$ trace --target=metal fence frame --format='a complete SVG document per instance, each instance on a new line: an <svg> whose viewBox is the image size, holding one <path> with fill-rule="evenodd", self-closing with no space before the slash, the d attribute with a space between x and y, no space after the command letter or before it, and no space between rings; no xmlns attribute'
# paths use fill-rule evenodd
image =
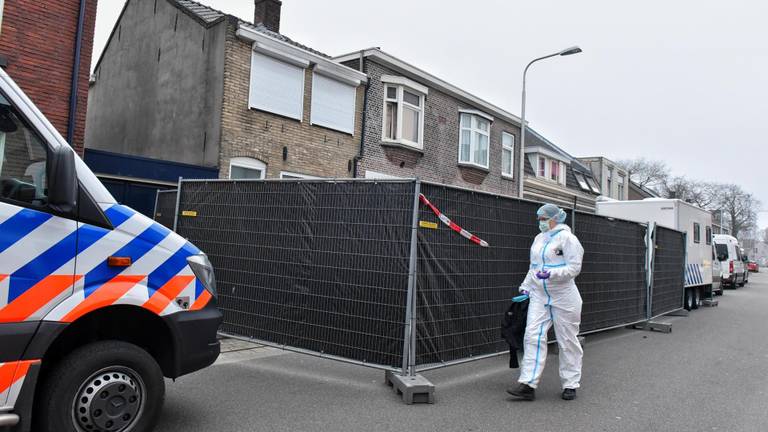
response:
<svg viewBox="0 0 768 432"><path fill-rule="evenodd" d="M506 196L465 188L420 181L419 179L244 179L240 180L220 179L180 179L178 183L176 207L174 218L174 231L177 230L181 207L182 187L188 183L211 183L224 182L237 183L260 182L271 182L344 183L348 182L371 183L414 183L415 187L411 225L410 249L408 260L408 281L404 323L402 367L396 367L366 362L302 348L276 343L261 339L224 332L219 332L225 337L249 341L284 350L371 368L394 372L404 376L413 376L417 373L507 354L508 352L496 352L434 364L418 365L416 361L417 342L417 306L418 238L421 185L444 186L458 190L537 204L542 204L533 200ZM643 319L579 333L583 335L624 327L648 321L672 311L668 311L653 317L653 278L656 259L656 223L639 224L647 228L644 240L646 247L645 261L646 267L644 271L645 275L646 313ZM577 211L569 208L571 216L571 223L575 225ZM681 278L681 295L684 295L683 283Z"/></svg>

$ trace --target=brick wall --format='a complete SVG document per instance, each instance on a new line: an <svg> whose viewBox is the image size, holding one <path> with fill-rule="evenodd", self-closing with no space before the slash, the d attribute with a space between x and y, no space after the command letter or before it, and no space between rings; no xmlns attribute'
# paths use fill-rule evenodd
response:
<svg viewBox="0 0 768 432"><path fill-rule="evenodd" d="M41 1L37 0L5 0L0 37L0 54L7 62L6 71L17 83L65 138L68 124L72 72L74 60L80 0ZM87 103L89 74L92 52L97 0L87 0L79 71L78 102L73 147L82 155Z"/></svg>
<svg viewBox="0 0 768 432"><path fill-rule="evenodd" d="M359 150L364 92L364 84L357 91L355 134L351 135L316 126L310 126L312 78L312 69L306 69L303 120L299 121L248 108L251 57L252 45L235 37L235 26L229 22L227 34L225 53L224 90L222 113L222 126L220 152L220 178L227 178L229 174L229 160L234 157L249 157L258 159L267 164L267 178L278 178L281 171L285 171L321 177L344 178L351 177L350 163ZM287 147L287 160L283 160L283 147Z"/></svg>
<svg viewBox="0 0 768 432"><path fill-rule="evenodd" d="M359 176L363 177L368 170L400 177L418 177L424 180L512 196L517 196L516 181L501 176L502 132L514 134L516 146L519 142L520 128L495 117L491 127L489 152L489 168L487 172L479 169L458 166L459 136L459 109L480 109L468 105L451 96L431 88L426 98L424 121L424 140L423 153L382 145L383 109L383 97L384 85L381 80L382 75L390 75L401 76L402 74L381 65L368 58L365 63L369 81L366 127L364 145L364 154L359 167ZM346 64L352 67L357 67L358 59ZM514 179L519 178L517 164L515 164Z"/></svg>

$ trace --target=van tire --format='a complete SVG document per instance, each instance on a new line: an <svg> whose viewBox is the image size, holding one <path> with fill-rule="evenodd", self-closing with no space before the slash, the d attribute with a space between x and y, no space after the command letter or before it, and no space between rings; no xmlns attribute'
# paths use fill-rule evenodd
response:
<svg viewBox="0 0 768 432"><path fill-rule="evenodd" d="M111 428L120 432L140 432L152 430L157 422L165 396L165 385L161 369L152 356L138 346L120 341L99 341L79 348L71 352L54 366L40 387L39 402L36 407L37 426L34 430L42 432L77 432L85 429L84 424L100 430ZM112 410L112 416L106 413L108 409ZM105 426L108 421L113 423Z"/></svg>

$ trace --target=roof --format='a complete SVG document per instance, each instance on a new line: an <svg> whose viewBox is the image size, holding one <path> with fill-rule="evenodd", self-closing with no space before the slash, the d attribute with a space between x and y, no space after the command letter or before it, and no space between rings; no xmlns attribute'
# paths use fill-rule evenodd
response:
<svg viewBox="0 0 768 432"><path fill-rule="evenodd" d="M592 178L592 173L590 169L580 161L550 141L534 130L529 127L526 127L526 148L541 147L553 153L561 155L564 158L569 161L570 166L577 172L588 175Z"/></svg>
<svg viewBox="0 0 768 432"><path fill-rule="evenodd" d="M237 17L225 13L193 0L167 0L181 9L201 21L204 25L209 26L214 25L225 19L235 20L239 25L259 32L276 39L317 55L330 59L331 57L326 54L299 43L284 35L270 30L261 23L254 23L245 21Z"/></svg>
<svg viewBox="0 0 768 432"><path fill-rule="evenodd" d="M334 60L341 63L357 59L361 56L374 58L376 62L397 70L412 79L423 84L452 96L472 106L476 109L481 110L496 117L515 125L520 125L520 118L513 114L497 106L463 90L423 70L377 48L366 49L334 57Z"/></svg>

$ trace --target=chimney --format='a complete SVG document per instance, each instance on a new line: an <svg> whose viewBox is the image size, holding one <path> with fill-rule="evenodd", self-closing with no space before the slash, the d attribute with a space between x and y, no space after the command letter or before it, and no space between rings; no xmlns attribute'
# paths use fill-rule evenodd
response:
<svg viewBox="0 0 768 432"><path fill-rule="evenodd" d="M263 24L267 29L276 33L279 33L280 25L281 7L283 3L279 0L255 0L255 7L254 24Z"/></svg>

